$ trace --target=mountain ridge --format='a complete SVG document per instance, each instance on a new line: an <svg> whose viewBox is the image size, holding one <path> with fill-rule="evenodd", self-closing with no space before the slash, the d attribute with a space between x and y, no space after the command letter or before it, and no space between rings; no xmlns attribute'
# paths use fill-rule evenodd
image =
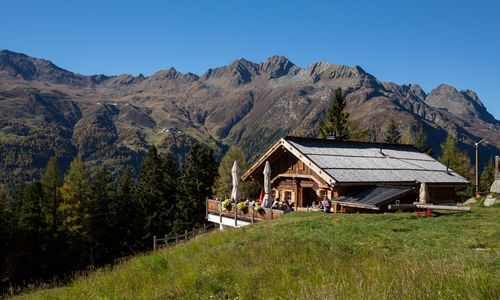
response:
<svg viewBox="0 0 500 300"><path fill-rule="evenodd" d="M486 155L498 153L500 146L500 122L490 114L475 92L468 90L461 91L443 83L427 93L416 83L401 85L390 82L381 82L359 66L352 67L324 62L311 63L303 69L283 56L275 55L258 64L242 58L221 67L210 69L201 75L179 72L174 67L149 75L81 75L60 68L49 61L2 49L0 53L0 151L3 157L0 163L0 174L12 178L17 172L27 179L39 176L40 166L45 164L50 155L59 155L66 161L81 151L89 165L108 164L113 168L139 161L143 151L152 144L175 149L187 149L182 143L206 142L221 155L228 146L237 145L253 160L277 139L288 134L314 136L319 121L325 116L333 90L339 87L343 89L351 119L361 128L371 129L373 139L382 139L385 123L392 117L397 119L405 142L412 142L416 131L421 127L427 131L430 144L436 152L448 132L457 133L459 145L471 154L473 142L485 137L490 143L482 148ZM34 153L41 147L46 147L45 153ZM56 145L68 153L63 153Z"/></svg>

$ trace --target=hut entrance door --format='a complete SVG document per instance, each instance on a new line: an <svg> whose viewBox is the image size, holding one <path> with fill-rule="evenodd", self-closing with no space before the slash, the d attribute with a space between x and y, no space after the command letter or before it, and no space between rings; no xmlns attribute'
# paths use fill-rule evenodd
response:
<svg viewBox="0 0 500 300"><path fill-rule="evenodd" d="M303 187L302 190L302 207L311 207L313 203L313 201L316 201L317 203L317 195L313 188L311 187Z"/></svg>

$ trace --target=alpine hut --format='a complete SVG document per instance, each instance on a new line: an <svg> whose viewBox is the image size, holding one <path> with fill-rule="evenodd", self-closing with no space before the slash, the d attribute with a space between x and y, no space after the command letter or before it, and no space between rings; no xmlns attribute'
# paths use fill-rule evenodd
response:
<svg viewBox="0 0 500 300"><path fill-rule="evenodd" d="M420 186L425 183L429 203L438 204L455 202L456 189L465 186L469 183L465 178L413 146L407 145L345 141L287 136L277 142L248 169L242 177L243 181L252 180L262 182L264 165L269 161L271 168L271 185L273 197L292 204L296 210L304 210L321 201L325 195L334 202L334 210L349 211L353 210L382 211L391 203L409 203L418 202Z"/></svg>

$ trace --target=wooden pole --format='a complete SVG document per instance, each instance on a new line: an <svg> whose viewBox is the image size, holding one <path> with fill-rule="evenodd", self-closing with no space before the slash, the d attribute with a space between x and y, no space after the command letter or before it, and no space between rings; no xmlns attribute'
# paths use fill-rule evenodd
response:
<svg viewBox="0 0 500 300"><path fill-rule="evenodd" d="M187 241L188 235L188 231L186 230L185 229L184 240Z"/></svg>
<svg viewBox="0 0 500 300"><path fill-rule="evenodd" d="M417 204L415 205L417 208L426 209L440 210L459 211L464 211L468 212L472 210L471 209L470 207L447 206L443 205L421 204Z"/></svg>
<svg viewBox="0 0 500 300"><path fill-rule="evenodd" d="M165 238L164 243L166 247L168 244L168 237L166 233L164 237Z"/></svg>
<svg viewBox="0 0 500 300"><path fill-rule="evenodd" d="M154 236L153 239L153 251L156 251L156 236Z"/></svg>
<svg viewBox="0 0 500 300"><path fill-rule="evenodd" d="M407 209L414 209L416 206L413 204L390 204L392 205L388 205L388 209L390 210Z"/></svg>
<svg viewBox="0 0 500 300"><path fill-rule="evenodd" d="M206 219L208 219L208 199L210 198L206 197Z"/></svg>
<svg viewBox="0 0 500 300"><path fill-rule="evenodd" d="M234 217L235 223L235 227L237 227L237 208L236 201L234 207L235 215L235 219Z"/></svg>
<svg viewBox="0 0 500 300"><path fill-rule="evenodd" d="M221 225L222 223L222 206L220 200L218 204L219 208L220 222Z"/></svg>
<svg viewBox="0 0 500 300"><path fill-rule="evenodd" d="M475 143L475 155L476 163L475 167L476 183L476 196L479 192L479 176L478 159L478 143Z"/></svg>

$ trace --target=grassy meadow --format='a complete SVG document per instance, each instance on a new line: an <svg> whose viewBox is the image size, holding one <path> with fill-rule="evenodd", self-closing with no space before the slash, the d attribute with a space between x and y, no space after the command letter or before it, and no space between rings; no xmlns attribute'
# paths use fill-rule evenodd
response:
<svg viewBox="0 0 500 300"><path fill-rule="evenodd" d="M20 297L28 299L166 299L171 298L200 299L283 299L287 298L328 299L500 299L500 206L489 208L475 206L471 213L445 213L433 218L418 218L412 213L376 214L325 214L318 212L295 212L277 220L256 224L240 229L229 229L222 232L216 231L200 236L184 244L135 257L112 268L102 269L76 279L67 287L36 291Z"/></svg>

